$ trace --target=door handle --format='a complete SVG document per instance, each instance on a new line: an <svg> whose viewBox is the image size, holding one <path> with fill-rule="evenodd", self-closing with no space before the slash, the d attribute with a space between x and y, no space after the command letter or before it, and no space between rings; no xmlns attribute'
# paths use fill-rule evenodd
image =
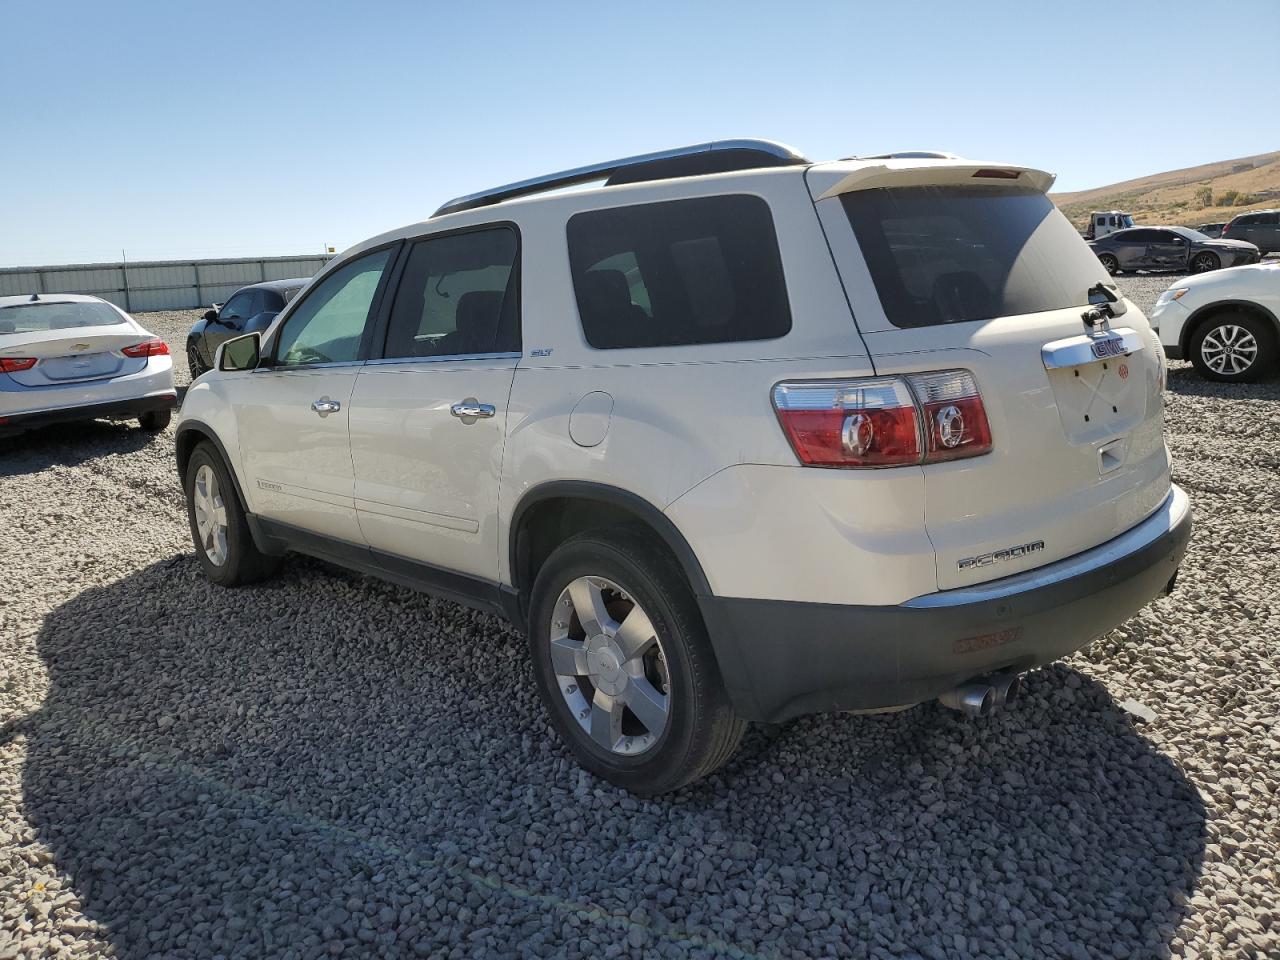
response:
<svg viewBox="0 0 1280 960"><path fill-rule="evenodd" d="M323 418L329 414L337 412L341 409L341 402L326 397L322 397L311 404L311 409Z"/></svg>
<svg viewBox="0 0 1280 960"><path fill-rule="evenodd" d="M477 402L474 398L468 398L451 406L451 412L454 417L461 419L465 422L472 422L476 419L494 417L497 409L491 404Z"/></svg>

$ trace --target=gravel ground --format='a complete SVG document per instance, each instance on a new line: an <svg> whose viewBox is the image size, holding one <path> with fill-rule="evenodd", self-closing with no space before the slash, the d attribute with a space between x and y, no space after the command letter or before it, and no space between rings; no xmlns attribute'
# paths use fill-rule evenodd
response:
<svg viewBox="0 0 1280 960"><path fill-rule="evenodd" d="M1280 755L1277 632L1280 627L1280 383L1228 388L1206 384L1175 364L1167 407L1176 478L1194 497L1199 526L1177 590L1077 657L1030 675L1018 707L979 723L930 705L886 717L824 716L751 731L738 757L717 776L666 799L639 801L582 773L549 731L517 636L498 620L303 559L291 559L274 582L233 593L206 584L192 556L172 458L172 431L153 438L128 425L59 426L0 447L0 566L7 580L0 602L0 957L630 956L837 957L1259 957L1280 955ZM179 355L190 312L144 316ZM1121 285L1147 308L1171 278L1121 278Z"/></svg>

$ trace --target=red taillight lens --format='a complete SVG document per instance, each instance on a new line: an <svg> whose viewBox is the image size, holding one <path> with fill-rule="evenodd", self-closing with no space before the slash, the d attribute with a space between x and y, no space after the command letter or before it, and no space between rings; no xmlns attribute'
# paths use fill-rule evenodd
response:
<svg viewBox="0 0 1280 960"><path fill-rule="evenodd" d="M907 379L920 404L924 419L926 446L925 462L952 460L986 454L991 448L990 427L976 382L970 372L962 370L945 371L909 375Z"/></svg>
<svg viewBox="0 0 1280 960"><path fill-rule="evenodd" d="M777 384L773 392L773 403L780 422L798 458L804 465L832 467L879 467L927 463L981 455L991 451L990 428L976 383L969 371L953 370L894 377L879 377L832 381L794 381Z"/></svg>
<svg viewBox="0 0 1280 960"><path fill-rule="evenodd" d="M170 351L165 341L158 339L152 339L143 343L123 348L121 352L126 356L134 358L164 355L168 355Z"/></svg>
<svg viewBox="0 0 1280 960"><path fill-rule="evenodd" d="M13 372L24 371L32 368L37 362L37 358L17 358L10 357L6 358L0 358L0 371L7 373Z"/></svg>

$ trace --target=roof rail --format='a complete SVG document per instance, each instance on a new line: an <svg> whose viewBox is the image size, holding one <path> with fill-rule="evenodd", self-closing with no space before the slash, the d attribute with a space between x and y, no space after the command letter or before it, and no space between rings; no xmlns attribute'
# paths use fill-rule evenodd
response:
<svg viewBox="0 0 1280 960"><path fill-rule="evenodd" d="M715 141L665 150L590 165L519 181L453 199L436 210L433 217L493 204L515 198L608 178L613 182L627 182L761 167L808 164L809 160L788 146L772 141L756 139L735 139ZM713 161L683 171L670 163L687 158L700 158ZM647 177L638 168L653 164L652 170ZM614 178L621 171L630 171L632 175Z"/></svg>

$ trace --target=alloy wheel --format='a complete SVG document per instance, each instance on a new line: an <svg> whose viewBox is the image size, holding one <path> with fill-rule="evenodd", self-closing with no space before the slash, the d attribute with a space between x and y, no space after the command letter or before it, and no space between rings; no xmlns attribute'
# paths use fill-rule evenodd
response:
<svg viewBox="0 0 1280 960"><path fill-rule="evenodd" d="M602 577L582 576L567 584L553 608L550 641L551 665L563 698L577 723L596 745L614 754L637 756L656 746L668 724L671 708L670 681L665 654L648 615L635 599L614 582Z"/></svg>
<svg viewBox="0 0 1280 960"><path fill-rule="evenodd" d="M1208 272L1218 268L1219 264L1218 260L1214 254L1208 253L1201 253L1194 258L1192 262L1191 267L1193 273L1199 273Z"/></svg>
<svg viewBox="0 0 1280 960"><path fill-rule="evenodd" d="M221 567L226 560L228 551L227 540L228 521L226 509L216 472L207 463L201 465L197 471L193 486L192 497L195 519L200 545L211 563Z"/></svg>
<svg viewBox="0 0 1280 960"><path fill-rule="evenodd" d="M1200 351L1204 363L1215 373L1234 376L1242 374L1250 368L1257 359L1259 348L1257 340L1250 331L1236 324L1223 324L1209 331L1201 342Z"/></svg>

